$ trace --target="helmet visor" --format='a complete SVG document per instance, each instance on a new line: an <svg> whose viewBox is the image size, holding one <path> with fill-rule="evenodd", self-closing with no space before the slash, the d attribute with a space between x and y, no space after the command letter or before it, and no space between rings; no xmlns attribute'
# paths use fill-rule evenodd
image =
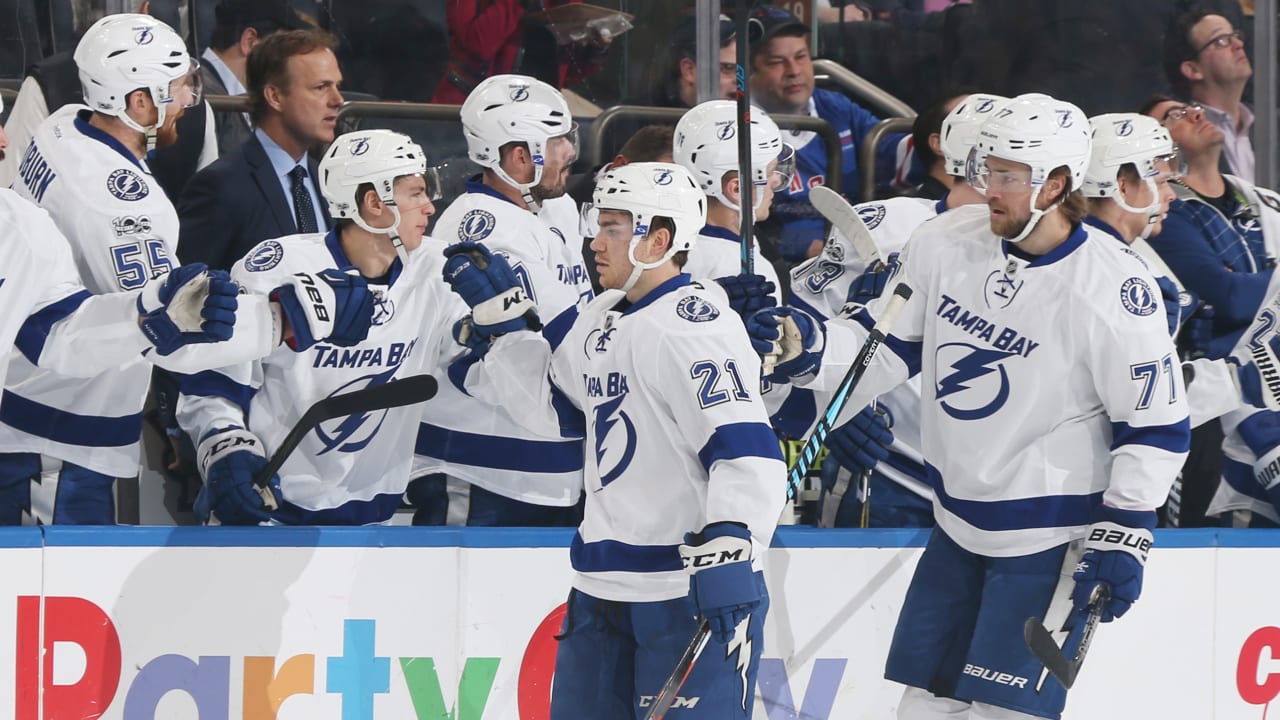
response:
<svg viewBox="0 0 1280 720"><path fill-rule="evenodd" d="M1152 168L1157 178L1172 179L1184 177L1188 171L1188 165L1186 157L1182 153L1180 147L1175 145L1172 153L1155 157L1152 161Z"/></svg>
<svg viewBox="0 0 1280 720"><path fill-rule="evenodd" d="M182 108L189 108L199 104L202 97L202 76L199 69L199 62L191 57L189 70L182 76L171 81L168 88L168 95L162 99L163 102L172 103Z"/></svg>
<svg viewBox="0 0 1280 720"><path fill-rule="evenodd" d="M443 196L440 177L440 173L437 167L427 167L423 175L426 183L426 191L430 200L435 201L441 200Z"/></svg>
<svg viewBox="0 0 1280 720"><path fill-rule="evenodd" d="M1029 192L1033 186L1031 169L1021 163L1011 162L999 162L996 167L990 167L988 163L989 155L976 146L970 151L966 164L966 182L976 190L985 195L990 189L1000 193L1016 193Z"/></svg>
<svg viewBox="0 0 1280 720"><path fill-rule="evenodd" d="M775 192L782 191L788 188L794 176L796 167L796 157L794 147L784 143L779 153L776 164L769 176L771 187Z"/></svg>

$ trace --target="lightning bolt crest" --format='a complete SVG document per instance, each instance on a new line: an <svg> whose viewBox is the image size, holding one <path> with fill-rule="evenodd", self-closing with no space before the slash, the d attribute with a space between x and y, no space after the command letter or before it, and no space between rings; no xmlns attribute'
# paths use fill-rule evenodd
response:
<svg viewBox="0 0 1280 720"><path fill-rule="evenodd" d="M939 381L937 396L938 399L959 391L969 389L967 382L980 378L995 371L994 364L1011 354L1007 352L975 348L972 352L953 362L950 367L956 371Z"/></svg>
<svg viewBox="0 0 1280 720"><path fill-rule="evenodd" d="M742 710L746 713L747 707L748 681L747 676L748 667L752 656L752 642L748 632L751 617L749 613L735 627L733 639L727 644L725 658L728 659L736 650L738 654L735 666L739 673L742 688L741 703Z"/></svg>

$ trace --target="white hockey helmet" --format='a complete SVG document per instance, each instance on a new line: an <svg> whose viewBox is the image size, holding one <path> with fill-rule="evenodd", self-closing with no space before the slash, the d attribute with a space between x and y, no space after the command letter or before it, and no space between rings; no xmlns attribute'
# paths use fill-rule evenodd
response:
<svg viewBox="0 0 1280 720"><path fill-rule="evenodd" d="M738 112L736 102L727 100L710 100L691 108L678 121L673 136L673 159L689 171L706 194L729 206L734 205L724 195L722 181L725 173L739 171L738 133ZM756 189L753 199L753 206L761 200L763 186L771 182L775 190L782 190L789 184L795 168L794 149L783 143L779 128L766 112L757 107L752 107L750 128L752 184ZM768 166L774 159L779 162L771 177Z"/></svg>
<svg viewBox="0 0 1280 720"><path fill-rule="evenodd" d="M432 199L437 197L438 182L434 182L434 168L427 168L426 157L421 147L405 135L384 129L372 129L343 134L332 143L319 164L319 186L328 203L331 216L336 219L348 219L368 232L390 235L402 262L408 263L398 233L400 215L394 199L394 183L397 178L412 175L424 176ZM393 223L388 227L376 228L369 225L359 214L358 188L365 184L371 184L384 204L392 209Z"/></svg>
<svg viewBox="0 0 1280 720"><path fill-rule="evenodd" d="M1008 103L1009 99L1003 96L981 93L975 93L970 95L952 109L943 120L940 127L940 142L946 173L951 176L964 177L966 165L970 151L976 143L980 126Z"/></svg>
<svg viewBox="0 0 1280 720"><path fill-rule="evenodd" d="M632 236L628 250L628 258L633 265L633 271L622 289L627 292L632 288L643 270L659 266L678 252L691 250L706 220L707 202L704 192L686 169L673 163L639 162L608 170L598 182L593 195L593 207L599 211L618 211L630 213L632 220ZM641 263L635 258L634 249L647 235L654 217L669 217L675 225L671 246L662 259L649 263Z"/></svg>
<svg viewBox="0 0 1280 720"><path fill-rule="evenodd" d="M1185 161L1166 128L1155 118L1137 113L1108 113L1091 118L1092 136L1092 153L1082 188L1084 196L1094 198L1111 198L1127 212L1148 215L1148 224L1143 237L1158 223L1162 203L1157 183L1158 179L1178 177L1186 174ZM1151 192L1151 201L1146 207L1136 208L1129 205L1119 190L1118 177L1122 169L1132 163L1138 175Z"/></svg>
<svg viewBox="0 0 1280 720"><path fill-rule="evenodd" d="M114 14L105 16L90 27L77 45L74 55L86 103L96 111L119 118L128 126L147 135L148 151L154 148L156 128L164 124L169 104L179 102L183 108L194 106L200 101L201 85L198 62L190 56L181 37L166 24L148 15L136 14ZM148 91L157 109L156 124L143 127L127 114L127 96L139 89Z"/></svg>
<svg viewBox="0 0 1280 720"><path fill-rule="evenodd" d="M502 180L520 189L526 202L536 208L537 204L528 190L540 183L547 144L554 138L565 136L573 143L576 157L578 145L577 128L563 95L549 84L528 76L505 74L487 77L468 95L461 108L461 117L470 160L495 172ZM512 142L525 142L534 163L534 177L530 183L520 183L511 178L501 167L501 147Z"/></svg>
<svg viewBox="0 0 1280 720"><path fill-rule="evenodd" d="M1043 215L1056 209L1069 194L1064 192L1054 205L1044 210L1035 208L1038 196L1050 174L1059 167L1067 167L1070 179L1069 193L1081 190L1091 150L1091 130L1086 116L1076 105L1038 93L1029 93L1015 97L982 124L966 165L966 180L977 190L985 194L989 177L985 161L992 156L1029 167L1031 192L1029 198L1031 216L1024 228L1011 242L1021 242L1030 234Z"/></svg>

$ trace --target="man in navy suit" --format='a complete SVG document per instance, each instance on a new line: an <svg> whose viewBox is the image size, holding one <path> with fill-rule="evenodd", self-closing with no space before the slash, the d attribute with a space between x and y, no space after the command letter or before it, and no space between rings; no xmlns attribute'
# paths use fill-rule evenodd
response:
<svg viewBox="0 0 1280 720"><path fill-rule="evenodd" d="M316 183L317 162L308 155L308 149L333 141L337 117L343 101L339 90L342 78L334 52L335 38L321 31L297 30L273 33L255 46L247 61L246 81L254 133L241 147L193 176L179 200L180 234L177 256L185 263L203 262L214 268L228 270L258 242L291 234L324 231L333 225Z"/></svg>

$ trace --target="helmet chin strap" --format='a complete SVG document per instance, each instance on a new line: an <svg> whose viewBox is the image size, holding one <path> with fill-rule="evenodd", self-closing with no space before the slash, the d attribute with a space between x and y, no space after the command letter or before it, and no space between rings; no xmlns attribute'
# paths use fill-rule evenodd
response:
<svg viewBox="0 0 1280 720"><path fill-rule="evenodd" d="M1008 239L1009 242L1016 244L1026 239L1033 230L1040 220L1047 213L1057 208L1057 202L1049 208L1042 210L1036 208L1036 203L1039 194L1043 186L1035 186L1032 191L1029 199L1030 213L1030 217L1021 232L1013 238Z"/></svg>
<svg viewBox="0 0 1280 720"><path fill-rule="evenodd" d="M394 202L383 202L392 211L393 222L389 227L377 228L369 225L358 212L351 218L355 224L371 234L383 234L388 236L403 266L407 267L409 263L409 257L398 230L401 217L397 207Z"/></svg>
<svg viewBox="0 0 1280 720"><path fill-rule="evenodd" d="M655 261L646 263L636 260L634 251L637 245L643 240L645 236L634 236L628 248L628 258L634 267L621 289L626 293L632 289L638 281L643 271L661 266L675 254L674 244L663 257Z"/></svg>
<svg viewBox="0 0 1280 720"><path fill-rule="evenodd" d="M138 132L143 133L146 139L146 153L150 153L154 151L156 147L158 127L163 123L165 114L163 108L157 104L158 118L156 124L148 126L143 126L135 121L126 112L116 116L129 127Z"/></svg>
<svg viewBox="0 0 1280 720"><path fill-rule="evenodd" d="M1146 225L1139 236L1145 240L1153 232L1155 225L1159 222L1160 212L1160 206L1159 191L1153 178L1148 177L1144 180L1154 200L1144 208L1136 208L1128 204L1121 193L1117 190L1113 197L1118 206L1129 213L1148 216Z"/></svg>

